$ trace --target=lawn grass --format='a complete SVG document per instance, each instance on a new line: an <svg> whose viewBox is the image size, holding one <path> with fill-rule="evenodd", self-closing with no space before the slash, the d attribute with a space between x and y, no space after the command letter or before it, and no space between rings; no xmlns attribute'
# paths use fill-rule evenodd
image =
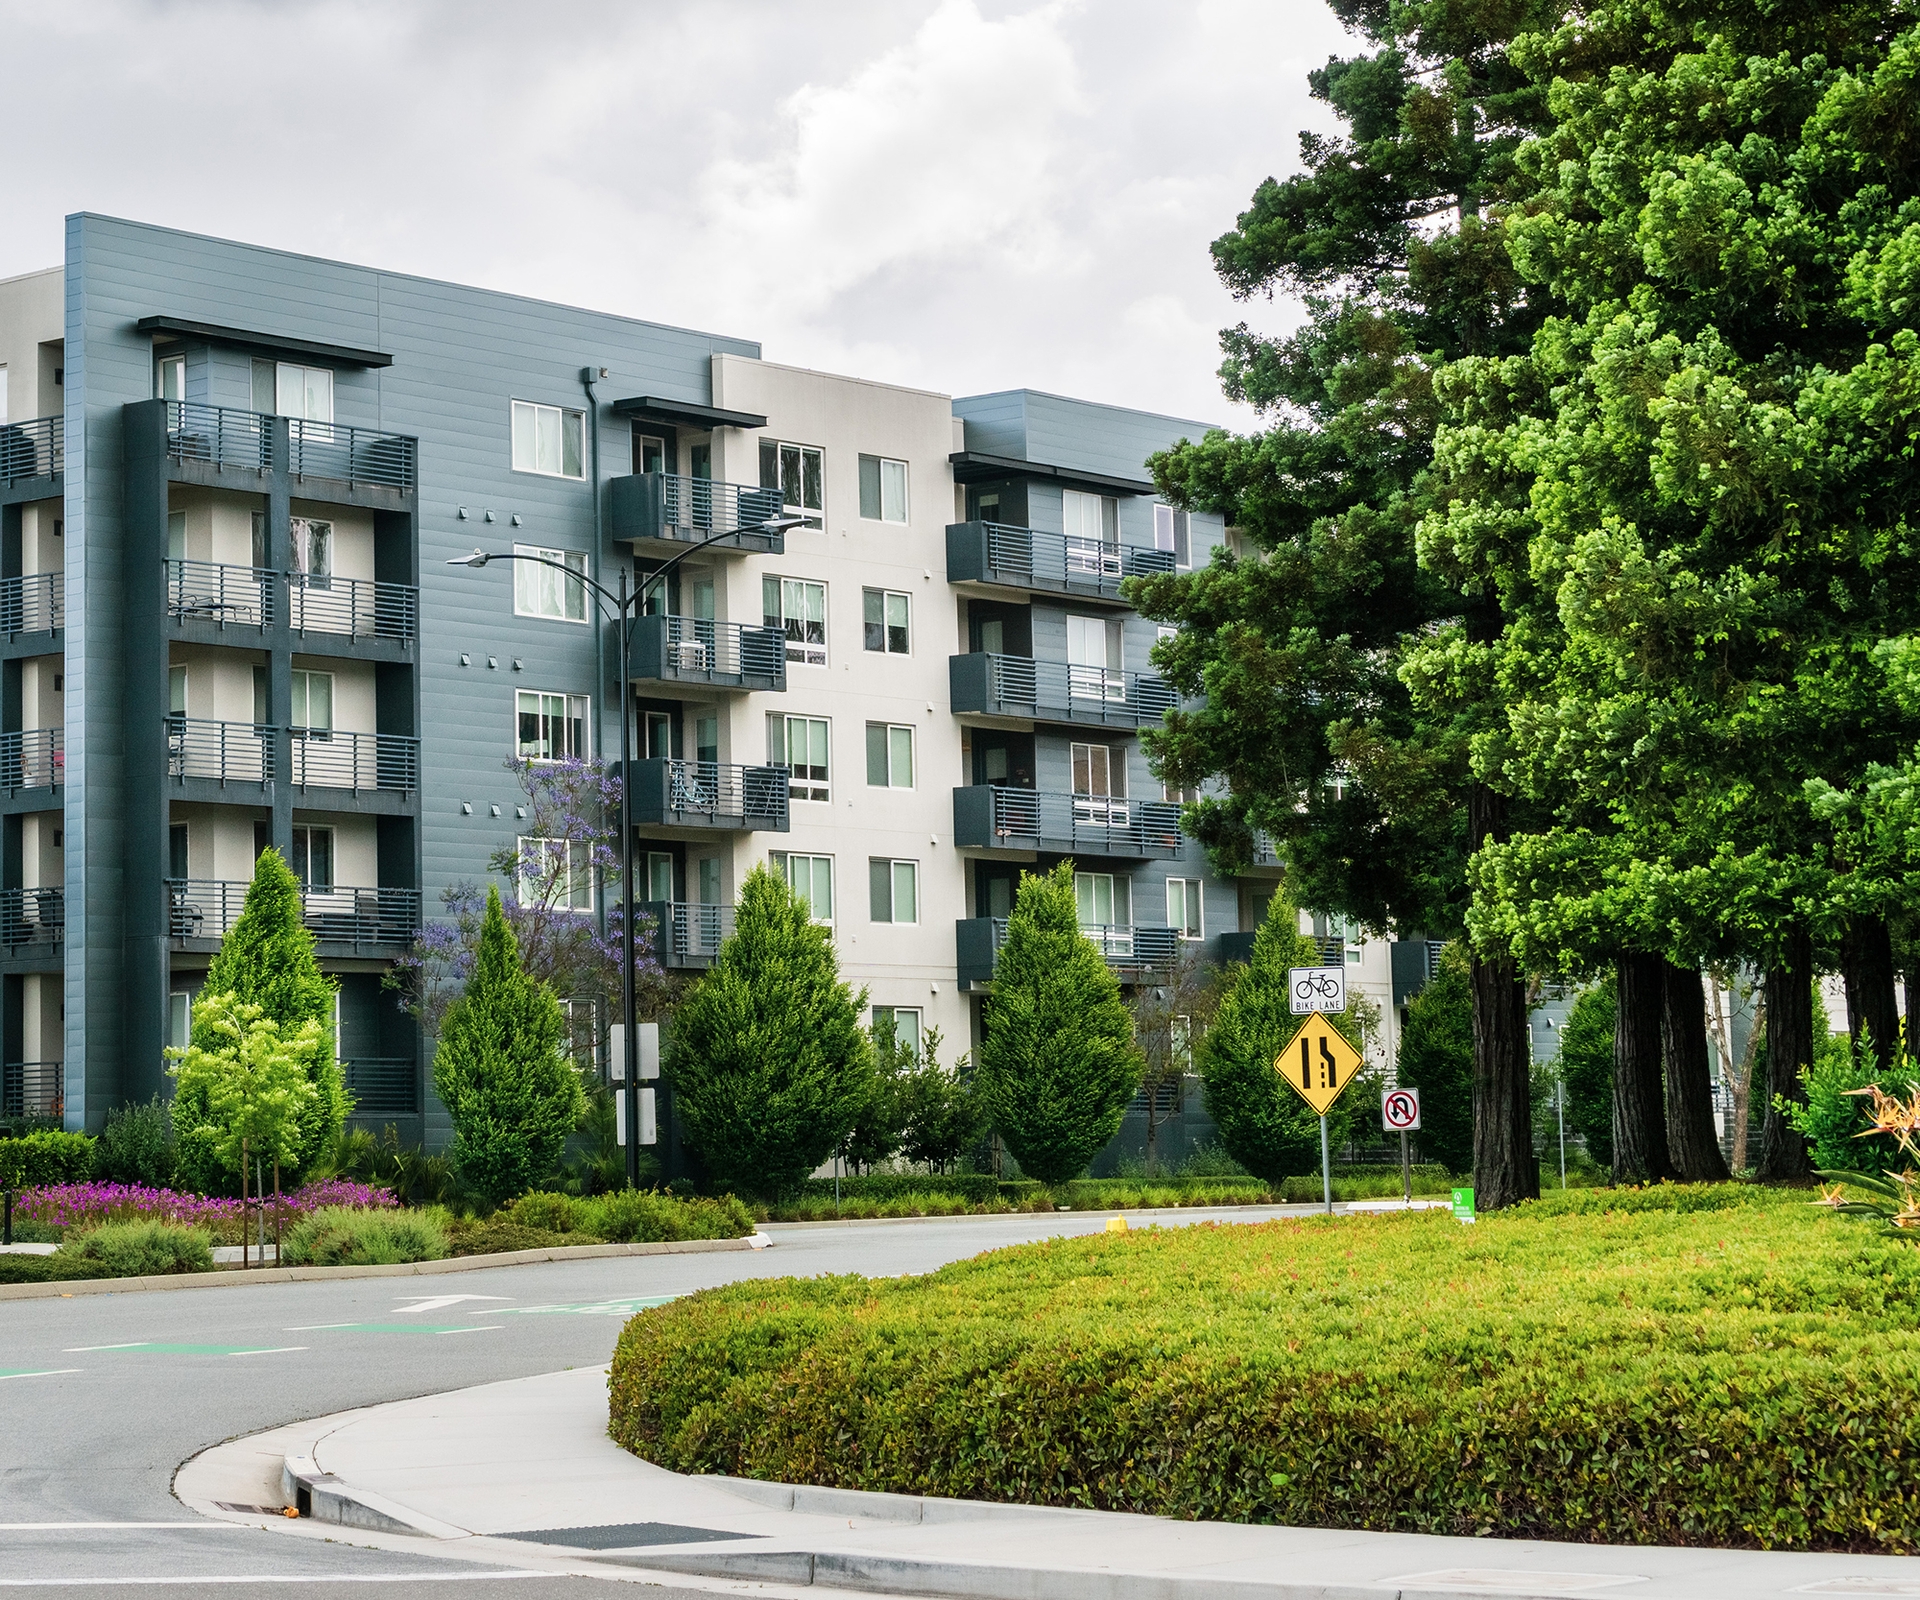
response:
<svg viewBox="0 0 1920 1600"><path fill-rule="evenodd" d="M1617 1195L1577 1190L1464 1226L1437 1212L1099 1234L998 1251L913 1279L764 1280L701 1293L636 1317L621 1337L611 1381L611 1433L631 1451L675 1469L877 1490L1259 1522L1569 1540L1909 1552L1920 1549L1920 1251L1806 1203L1810 1196L1728 1186Z"/></svg>

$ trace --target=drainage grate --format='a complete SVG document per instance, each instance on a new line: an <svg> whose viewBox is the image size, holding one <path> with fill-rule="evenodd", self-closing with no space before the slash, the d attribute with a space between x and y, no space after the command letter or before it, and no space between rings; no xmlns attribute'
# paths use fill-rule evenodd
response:
<svg viewBox="0 0 1920 1600"><path fill-rule="evenodd" d="M284 1507L222 1501L216 1501L215 1504L221 1509L240 1514L279 1517L284 1515L285 1511Z"/></svg>
<svg viewBox="0 0 1920 1600"><path fill-rule="evenodd" d="M490 1536L582 1549L603 1550L760 1538L764 1536L654 1522L501 1533Z"/></svg>

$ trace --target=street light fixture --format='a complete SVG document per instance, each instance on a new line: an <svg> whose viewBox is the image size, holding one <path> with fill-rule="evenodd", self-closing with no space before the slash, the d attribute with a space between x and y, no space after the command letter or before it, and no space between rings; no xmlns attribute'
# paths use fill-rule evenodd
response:
<svg viewBox="0 0 1920 1600"><path fill-rule="evenodd" d="M630 596L627 591L627 572L622 568L617 596L589 577L547 557L524 552L484 552L476 548L470 556L449 559L446 565L483 568L493 561L528 561L553 567L596 596L596 607L611 608L602 615L618 625L621 726L621 785L620 824L623 1045L618 1081L625 1092L626 1156L628 1187L638 1187L640 1124L637 1073L637 1027L635 1013L633 898L633 846L630 789L631 741L629 653L632 626L647 597L684 559L722 540L741 534L782 534L805 524L805 517L782 515L719 532L690 546L644 578Z"/></svg>

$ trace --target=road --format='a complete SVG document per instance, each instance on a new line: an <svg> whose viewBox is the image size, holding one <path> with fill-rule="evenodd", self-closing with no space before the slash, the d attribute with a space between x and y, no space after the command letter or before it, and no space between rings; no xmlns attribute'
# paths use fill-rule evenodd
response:
<svg viewBox="0 0 1920 1600"><path fill-rule="evenodd" d="M66 1593L95 1586L158 1600L213 1585L266 1586L300 1600L356 1592L367 1581L436 1585L442 1581L482 1581L486 1595L522 1594L552 1600L603 1580L477 1574L474 1566L279 1537L197 1519L170 1492L177 1466L209 1445L282 1424L380 1402L607 1361L624 1321L645 1302L751 1277L845 1273L881 1276L921 1273L998 1246L1102 1229L1106 1215L1058 1213L781 1229L771 1250L551 1263L418 1278L363 1279L0 1302L0 1588ZM1158 1213L1168 1225L1300 1214L1308 1207Z"/></svg>

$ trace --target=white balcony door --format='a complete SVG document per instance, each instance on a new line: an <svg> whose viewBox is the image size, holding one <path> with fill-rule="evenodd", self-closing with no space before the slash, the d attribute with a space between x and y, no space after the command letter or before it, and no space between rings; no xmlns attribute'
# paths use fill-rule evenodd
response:
<svg viewBox="0 0 1920 1600"><path fill-rule="evenodd" d="M1080 823L1104 827L1125 826L1129 820L1124 797L1124 764L1115 759L1113 751L1106 745L1074 743L1071 747L1075 820Z"/></svg>
<svg viewBox="0 0 1920 1600"><path fill-rule="evenodd" d="M1116 619L1069 614L1066 620L1070 694L1073 698L1123 702L1126 694L1124 677L1121 672L1122 650L1121 623Z"/></svg>

